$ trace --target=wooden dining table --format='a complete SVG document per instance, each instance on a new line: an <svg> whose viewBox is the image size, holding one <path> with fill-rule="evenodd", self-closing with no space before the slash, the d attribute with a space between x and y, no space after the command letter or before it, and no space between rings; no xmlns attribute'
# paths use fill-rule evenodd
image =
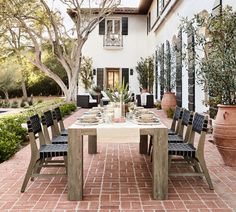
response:
<svg viewBox="0 0 236 212"><path fill-rule="evenodd" d="M157 124L147 124L143 125L136 123L130 121L125 123L105 123L89 125L90 124L81 124L75 123L71 125L68 129L69 140L68 141L68 200L75 201L79 201L83 200L83 147L84 143L83 140L83 136L96 136L99 129L104 127L113 129L119 128L119 130L128 128L126 127L139 129L140 136L143 135L153 135L153 143L152 176L152 195L153 199L158 200L163 200L167 199L168 195L168 152L167 127L163 124L161 122ZM137 144L140 141L136 141Z"/></svg>

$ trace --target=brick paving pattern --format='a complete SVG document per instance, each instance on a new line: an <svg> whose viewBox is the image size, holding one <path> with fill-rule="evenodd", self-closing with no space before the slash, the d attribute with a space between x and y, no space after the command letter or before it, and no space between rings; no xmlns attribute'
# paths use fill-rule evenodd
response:
<svg viewBox="0 0 236 212"><path fill-rule="evenodd" d="M39 178L34 181L29 182L25 193L19 193L22 183L30 158L30 146L28 145L17 153L14 157L0 165L0 211L87 211L114 212L118 211L129 212L152 212L156 211L177 212L197 211L204 212L221 212L236 211L236 168L229 167L225 166L214 144L206 141L205 152L205 156L215 190L209 190L206 180L199 177L173 177L169 178L169 196L167 201L160 201L152 200L151 195L151 188L152 182L150 157L145 155L140 155L138 149L138 144L110 144L98 143L98 154L90 156L87 152L87 144L84 145L84 196L83 201L67 201L67 180L65 177L43 178ZM81 109L65 120L65 125L67 126L74 122L85 110ZM170 127L171 120L166 118L162 111L157 111L163 122ZM180 167L178 171L182 171Z"/></svg>

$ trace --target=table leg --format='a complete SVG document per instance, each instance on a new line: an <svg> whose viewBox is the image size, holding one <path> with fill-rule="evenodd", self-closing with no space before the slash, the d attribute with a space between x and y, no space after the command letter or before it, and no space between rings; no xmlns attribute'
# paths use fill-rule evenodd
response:
<svg viewBox="0 0 236 212"><path fill-rule="evenodd" d="M167 129L163 129L159 128L161 129L156 129L154 130L153 141L153 157L152 164L153 172L152 170L153 176L153 197L154 199L163 200L167 199L168 193L168 148L167 133Z"/></svg>
<svg viewBox="0 0 236 212"><path fill-rule="evenodd" d="M88 138L88 154L96 154L97 152L97 136L91 135L89 135Z"/></svg>
<svg viewBox="0 0 236 212"><path fill-rule="evenodd" d="M68 148L68 200L74 200L78 201L82 200L83 196L83 138L81 134L81 131L77 129L69 129L68 132L69 137Z"/></svg>
<svg viewBox="0 0 236 212"><path fill-rule="evenodd" d="M140 154L147 154L148 144L148 135L140 135L139 151Z"/></svg>

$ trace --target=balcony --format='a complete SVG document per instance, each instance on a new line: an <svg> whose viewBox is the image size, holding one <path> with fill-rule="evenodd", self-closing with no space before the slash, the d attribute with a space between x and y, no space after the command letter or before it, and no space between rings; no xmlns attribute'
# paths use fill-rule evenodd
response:
<svg viewBox="0 0 236 212"><path fill-rule="evenodd" d="M123 39L122 35L118 34L108 34L104 36L103 46L106 48L122 48L123 46Z"/></svg>

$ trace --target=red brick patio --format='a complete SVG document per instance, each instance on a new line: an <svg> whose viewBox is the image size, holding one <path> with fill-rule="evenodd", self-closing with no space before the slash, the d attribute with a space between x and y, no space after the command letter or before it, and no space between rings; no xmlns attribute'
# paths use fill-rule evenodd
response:
<svg viewBox="0 0 236 212"><path fill-rule="evenodd" d="M136 212L140 211L174 211L178 212L191 211L210 211L219 212L236 211L236 168L226 167L223 163L221 158L215 146L211 142L206 142L205 154L207 163L215 190L213 191L209 190L205 180L198 177L171 177L169 180L169 198L165 201L154 201L151 197L151 165L149 156L140 155L138 152L138 144L98 144L98 154L90 156L87 152L87 145L84 145L84 200L80 202L67 201L67 179L62 177L60 178L41 178L29 183L25 193L20 193L22 182L29 162L30 154L30 149L29 145L21 150L12 158L8 161L0 164L0 211L105 211L132 211ZM70 125L79 116L85 111L81 109L65 120L66 126ZM170 126L170 120L166 118L162 111L158 111L158 113L164 123Z"/></svg>

